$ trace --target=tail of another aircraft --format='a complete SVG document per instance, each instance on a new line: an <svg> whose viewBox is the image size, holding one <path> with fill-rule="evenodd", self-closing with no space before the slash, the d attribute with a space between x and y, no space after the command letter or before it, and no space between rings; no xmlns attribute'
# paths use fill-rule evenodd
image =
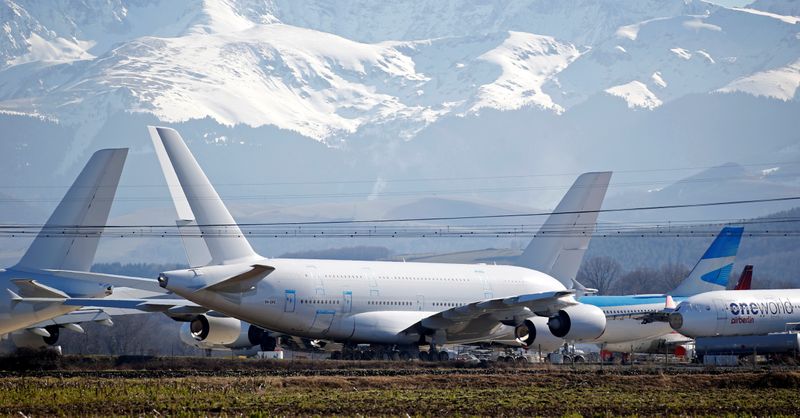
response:
<svg viewBox="0 0 800 418"><path fill-rule="evenodd" d="M169 128L157 127L148 127L160 163L172 195L179 218L178 224L180 228L199 228L208 253L210 257L210 262L202 261L205 253L195 242L184 242L190 264L194 266L209 264L226 264L258 257L245 237L215 190L177 131Z"/></svg>
<svg viewBox="0 0 800 418"><path fill-rule="evenodd" d="M571 287L596 226L597 217L606 193L612 172L589 172L579 176L527 247L514 264L547 273L562 282L567 288Z"/></svg>
<svg viewBox="0 0 800 418"><path fill-rule="evenodd" d="M106 149L95 152L19 262L15 267L19 269L54 269L88 271L91 267L97 248L101 233L107 221L127 154L128 149Z"/></svg>
<svg viewBox="0 0 800 418"><path fill-rule="evenodd" d="M751 265L746 265L743 270L739 279L734 289L735 290L751 290L751 285L752 280L753 266Z"/></svg>
<svg viewBox="0 0 800 418"><path fill-rule="evenodd" d="M689 296L700 293L717 290L723 290L727 287L729 275L732 269L743 231L744 227L724 227L689 274L680 285L669 294L673 296Z"/></svg>

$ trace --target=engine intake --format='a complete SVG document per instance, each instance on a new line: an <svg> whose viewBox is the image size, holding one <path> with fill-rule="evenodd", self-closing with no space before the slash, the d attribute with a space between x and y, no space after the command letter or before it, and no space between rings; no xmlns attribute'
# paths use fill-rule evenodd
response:
<svg viewBox="0 0 800 418"><path fill-rule="evenodd" d="M570 341L586 341L593 340L601 336L605 330L606 324L606 318L604 312L599 308L595 306L586 304L578 304L562 309L554 316L548 320L548 327L554 336Z"/></svg>
<svg viewBox="0 0 800 418"><path fill-rule="evenodd" d="M544 351L551 351L559 347L563 344L563 340L554 336L548 328L547 323L547 318L538 316L534 316L525 320L514 329L514 336L516 341L520 344L528 348L538 348Z"/></svg>
<svg viewBox="0 0 800 418"><path fill-rule="evenodd" d="M195 340L215 344L225 345L233 343L239 338L242 331L242 324L240 320L228 317L219 317L204 315L199 315L190 322L190 331L191 335Z"/></svg>

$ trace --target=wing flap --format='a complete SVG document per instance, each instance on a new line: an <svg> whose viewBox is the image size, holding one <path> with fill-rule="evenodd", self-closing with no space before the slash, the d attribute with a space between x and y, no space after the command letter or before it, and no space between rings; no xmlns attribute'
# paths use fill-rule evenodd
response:
<svg viewBox="0 0 800 418"><path fill-rule="evenodd" d="M574 291L570 290L546 292L491 299L475 302L441 311L423 319L403 330L404 333L419 333L422 329L433 330L463 328L461 324L484 318L488 315L496 317L530 316L540 313L555 313L558 309L578 303L570 297L574 295ZM500 324L500 319L496 319L495 323Z"/></svg>

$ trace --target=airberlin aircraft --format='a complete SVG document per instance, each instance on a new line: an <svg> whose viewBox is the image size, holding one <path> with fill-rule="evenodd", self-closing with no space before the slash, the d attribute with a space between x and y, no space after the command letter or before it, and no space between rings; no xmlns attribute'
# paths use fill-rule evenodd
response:
<svg viewBox="0 0 800 418"><path fill-rule="evenodd" d="M797 329L800 324L800 289L765 289L763 290L739 290L706 292L690 297L678 304L676 310L669 315L669 323L673 330L692 338L718 336L760 335Z"/></svg>

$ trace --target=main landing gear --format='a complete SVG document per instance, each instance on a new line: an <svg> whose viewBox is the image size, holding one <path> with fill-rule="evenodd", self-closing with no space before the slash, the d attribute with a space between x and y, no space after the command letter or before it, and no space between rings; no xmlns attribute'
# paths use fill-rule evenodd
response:
<svg viewBox="0 0 800 418"><path fill-rule="evenodd" d="M419 348L412 346L380 346L344 344L341 351L335 351L331 353L331 360L370 360L393 361L409 361L419 356Z"/></svg>

